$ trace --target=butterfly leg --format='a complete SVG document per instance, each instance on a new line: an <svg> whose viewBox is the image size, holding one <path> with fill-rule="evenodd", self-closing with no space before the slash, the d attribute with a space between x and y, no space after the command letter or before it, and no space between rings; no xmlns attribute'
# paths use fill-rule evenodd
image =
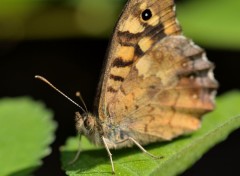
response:
<svg viewBox="0 0 240 176"><path fill-rule="evenodd" d="M108 153L110 160L112 168L112 173L114 174L115 173L114 166L112 158L112 155L107 144L106 140L102 135L102 139L105 147Z"/></svg>
<svg viewBox="0 0 240 176"><path fill-rule="evenodd" d="M130 140L136 145L146 154L153 158L160 159L164 157L162 156L157 156L153 155L146 150L134 139L130 137L128 139Z"/></svg>
<svg viewBox="0 0 240 176"><path fill-rule="evenodd" d="M80 155L81 151L81 142L80 144L81 139L81 135L79 135L79 141L78 150L74 158L69 162L67 163L70 165L76 162L78 159Z"/></svg>

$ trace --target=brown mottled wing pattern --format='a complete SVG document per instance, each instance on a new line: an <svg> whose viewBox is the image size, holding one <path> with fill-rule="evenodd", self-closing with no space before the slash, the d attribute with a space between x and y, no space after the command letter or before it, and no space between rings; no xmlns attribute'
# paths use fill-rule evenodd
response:
<svg viewBox="0 0 240 176"><path fill-rule="evenodd" d="M212 74L213 64L207 60L205 53L202 49L194 44L183 36L168 36L157 43L144 55L140 59L135 62L127 76L117 92L108 104L108 112L110 117L114 118L114 124L119 125L122 130L126 133L134 135L134 139L138 140L142 144L162 140L169 140L179 135L194 131L199 128L201 116L214 108L214 94L217 84Z"/></svg>
<svg viewBox="0 0 240 176"><path fill-rule="evenodd" d="M109 48L109 52L107 57L105 69L99 87L98 95L96 101L96 106L98 107L98 111L99 119L102 120L106 119L108 114L107 105L112 102L112 100L122 84L128 76L135 62L140 58L158 41L169 35L176 35L181 33L181 30L176 20L174 8L174 4L173 0L153 0L149 1L143 0L129 0L120 18L113 35L111 43ZM141 13L146 9L151 9L153 17L149 20L145 21L141 19Z"/></svg>

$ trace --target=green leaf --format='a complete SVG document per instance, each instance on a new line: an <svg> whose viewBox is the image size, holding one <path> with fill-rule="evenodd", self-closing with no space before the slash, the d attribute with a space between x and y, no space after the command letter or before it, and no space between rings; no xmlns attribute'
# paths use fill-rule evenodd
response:
<svg viewBox="0 0 240 176"><path fill-rule="evenodd" d="M180 23L183 27L183 30L186 35L193 39L198 43L210 47L215 48L236 49L240 49L240 31L239 14L240 0L232 0L228 1L222 0L190 0L188 1L182 1L177 4L177 12Z"/></svg>
<svg viewBox="0 0 240 176"><path fill-rule="evenodd" d="M45 157L51 153L51 149L49 148L49 144L53 142L54 138L54 131L56 128L56 124L52 120L53 113L45 108L41 102L37 102L30 99L31 98L24 97L20 98L5 98L0 100L0 167L1 165L0 174L1 176L10 175L19 176L23 176L30 175L31 172L39 166L41 165L41 158Z"/></svg>
<svg viewBox="0 0 240 176"><path fill-rule="evenodd" d="M172 176L182 172L192 165L195 162L208 150L213 146L223 140L234 130L240 126L240 116L236 115L240 113L239 107L235 106L240 104L240 92L234 91L224 95L217 99L217 107L215 111L205 116L202 125L201 129L191 135L185 136L169 142L158 143L149 145L145 147L151 154L164 156L164 159L153 159L145 155L136 147L112 151L116 174L117 175L149 175L168 176ZM74 157L77 151L79 140L76 138L70 138L65 146L61 148L62 154L62 163L67 175L74 176L82 174L95 175L111 174L111 165L106 150L103 148L98 148L91 146L85 138L80 142L83 150L78 160L74 164L70 165L68 164Z"/></svg>

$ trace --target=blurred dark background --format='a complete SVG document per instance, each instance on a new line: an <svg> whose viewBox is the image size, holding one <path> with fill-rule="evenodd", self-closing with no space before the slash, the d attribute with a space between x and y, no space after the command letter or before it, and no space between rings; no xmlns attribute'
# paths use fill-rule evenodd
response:
<svg viewBox="0 0 240 176"><path fill-rule="evenodd" d="M79 99L75 97L75 92L80 90L89 110L92 107L103 61L107 47L110 34L115 19L124 2L122 2L117 5L113 14L109 27L99 32L96 27L97 33L87 31L78 33L76 28L72 28L72 34L70 26L68 30L63 30L59 27L60 32L51 38L51 32L47 33L47 27L43 27L46 33L40 31L36 32L30 31L16 35L6 35L0 38L0 56L1 60L0 67L0 74L2 78L0 85L0 97L14 97L27 95L46 103L47 107L53 110L55 114L54 118L58 124L58 128L56 132L56 139L52 146L52 154L43 159L43 165L33 174L38 176L45 175L53 175L60 176L65 174L61 169L59 147L64 144L68 136L76 136L74 117L74 112L78 110L75 106L43 83L34 79L34 75L38 74L46 77L60 89L79 103ZM226 141L217 145L206 154L191 168L182 174L183 176L202 175L239 175L240 142L240 130L232 133ZM240 45L236 46L233 42L234 47L228 44L221 46L207 44L196 38L195 42L199 44L206 49L209 59L214 62L216 66L215 73L216 78L220 83L219 95L230 90L240 88L240 49ZM61 9L72 12L73 5L66 7L66 5L52 1L48 8L41 9L41 13L50 16L49 8L57 11ZM66 16L61 24L61 19L58 23L65 27L70 23ZM49 31L58 31L58 26L56 22L56 28L53 23ZM4 22L0 21L0 32ZM92 28L94 22L87 27ZM98 17L105 19L106 15ZM89 17L86 13L84 18ZM95 18L90 15L89 19ZM87 8L91 9L88 3ZM186 34L191 36L191 32ZM86 12L91 14L90 10ZM18 31L15 27L14 31Z"/></svg>

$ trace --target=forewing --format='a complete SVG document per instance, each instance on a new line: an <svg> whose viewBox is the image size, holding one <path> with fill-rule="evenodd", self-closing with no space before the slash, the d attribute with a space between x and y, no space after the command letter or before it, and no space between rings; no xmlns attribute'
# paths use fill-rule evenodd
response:
<svg viewBox="0 0 240 176"><path fill-rule="evenodd" d="M214 108L214 101L215 91L218 85L213 76L213 64L207 60L205 53L201 48L195 45L189 40L182 36L169 36L155 44L153 48L140 58L133 66L117 92L108 104L107 108L110 118L114 119L113 123L127 133L136 134L142 134L152 136L154 140L168 140L179 135L193 131L199 128L202 115Z"/></svg>
<svg viewBox="0 0 240 176"><path fill-rule="evenodd" d="M103 120L106 118L107 110L107 106L118 91L121 85L128 76L131 69L136 61L146 53L154 44L162 39L166 36L180 34L181 30L176 20L173 0L154 0L150 1L142 0L129 0L119 20L115 29L109 49L105 66L100 84L96 103L96 107L98 107L98 114L100 119ZM152 17L148 20L142 20L142 13L148 8L151 12Z"/></svg>

